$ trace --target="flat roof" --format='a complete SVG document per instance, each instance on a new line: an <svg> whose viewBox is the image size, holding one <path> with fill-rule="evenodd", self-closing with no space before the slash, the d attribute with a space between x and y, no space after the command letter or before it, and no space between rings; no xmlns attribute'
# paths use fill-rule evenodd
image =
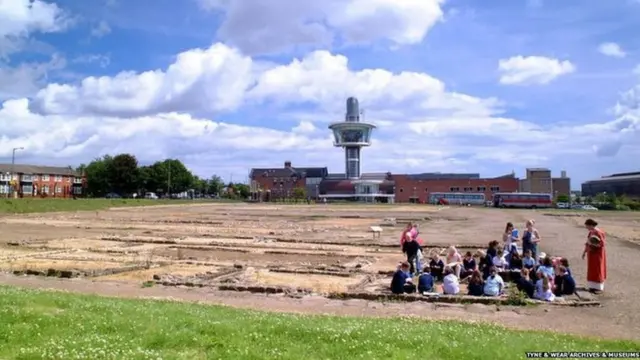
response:
<svg viewBox="0 0 640 360"><path fill-rule="evenodd" d="M626 175L628 176L623 176L605 177L598 179L590 180L584 183L585 184L600 182L615 182L621 180L640 180L640 175Z"/></svg>

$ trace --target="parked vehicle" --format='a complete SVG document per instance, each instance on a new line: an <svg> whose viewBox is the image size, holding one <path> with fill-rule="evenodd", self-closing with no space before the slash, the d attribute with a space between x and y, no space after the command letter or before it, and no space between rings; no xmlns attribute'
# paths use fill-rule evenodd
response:
<svg viewBox="0 0 640 360"><path fill-rule="evenodd" d="M570 207L570 205L568 203L560 202L556 204L556 207L559 209L569 209Z"/></svg>
<svg viewBox="0 0 640 360"><path fill-rule="evenodd" d="M592 211L596 211L599 209L591 205L584 205L583 207L582 205L582 210Z"/></svg>
<svg viewBox="0 0 640 360"><path fill-rule="evenodd" d="M118 199L122 198L119 194L115 193L111 192L113 193L108 193L105 197L105 198L110 199Z"/></svg>
<svg viewBox="0 0 640 360"><path fill-rule="evenodd" d="M158 197L155 193L151 192L147 192L145 195L145 199L158 199Z"/></svg>
<svg viewBox="0 0 640 360"><path fill-rule="evenodd" d="M493 199L494 207L509 208L528 208L532 209L541 208L551 208L553 205L551 194L541 193L495 193Z"/></svg>

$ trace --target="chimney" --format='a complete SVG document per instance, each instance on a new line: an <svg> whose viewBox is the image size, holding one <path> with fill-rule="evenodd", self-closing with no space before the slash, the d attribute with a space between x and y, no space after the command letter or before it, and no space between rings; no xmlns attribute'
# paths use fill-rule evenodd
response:
<svg viewBox="0 0 640 360"><path fill-rule="evenodd" d="M292 167L291 165L291 161L285 161L284 163L284 167L288 169Z"/></svg>
<svg viewBox="0 0 640 360"><path fill-rule="evenodd" d="M562 170L561 173L561 178L566 178L567 176L567 174L565 170Z"/></svg>

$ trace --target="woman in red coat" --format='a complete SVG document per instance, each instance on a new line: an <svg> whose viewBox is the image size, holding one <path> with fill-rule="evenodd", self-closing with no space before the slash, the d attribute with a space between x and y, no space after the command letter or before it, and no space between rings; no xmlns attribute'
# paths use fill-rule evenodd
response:
<svg viewBox="0 0 640 360"><path fill-rule="evenodd" d="M589 230L588 237L582 256L583 260L587 256L587 286L590 291L596 293L601 293L604 289L604 284L607 275L606 266L606 236L604 232L597 227L597 222L592 219L587 219L585 222L585 227Z"/></svg>

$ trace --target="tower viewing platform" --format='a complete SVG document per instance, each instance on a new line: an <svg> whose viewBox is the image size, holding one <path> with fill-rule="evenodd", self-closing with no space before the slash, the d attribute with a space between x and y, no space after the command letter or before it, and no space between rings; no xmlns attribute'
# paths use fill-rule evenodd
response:
<svg viewBox="0 0 640 360"><path fill-rule="evenodd" d="M346 113L344 121L330 124L329 129L332 130L334 137L334 147L341 147L345 149L345 174L348 179L359 179L361 174L360 170L361 166L361 148L367 146L371 146L371 135L376 126L370 123L360 122L361 114L358 100L354 97L349 97L346 103Z"/></svg>

